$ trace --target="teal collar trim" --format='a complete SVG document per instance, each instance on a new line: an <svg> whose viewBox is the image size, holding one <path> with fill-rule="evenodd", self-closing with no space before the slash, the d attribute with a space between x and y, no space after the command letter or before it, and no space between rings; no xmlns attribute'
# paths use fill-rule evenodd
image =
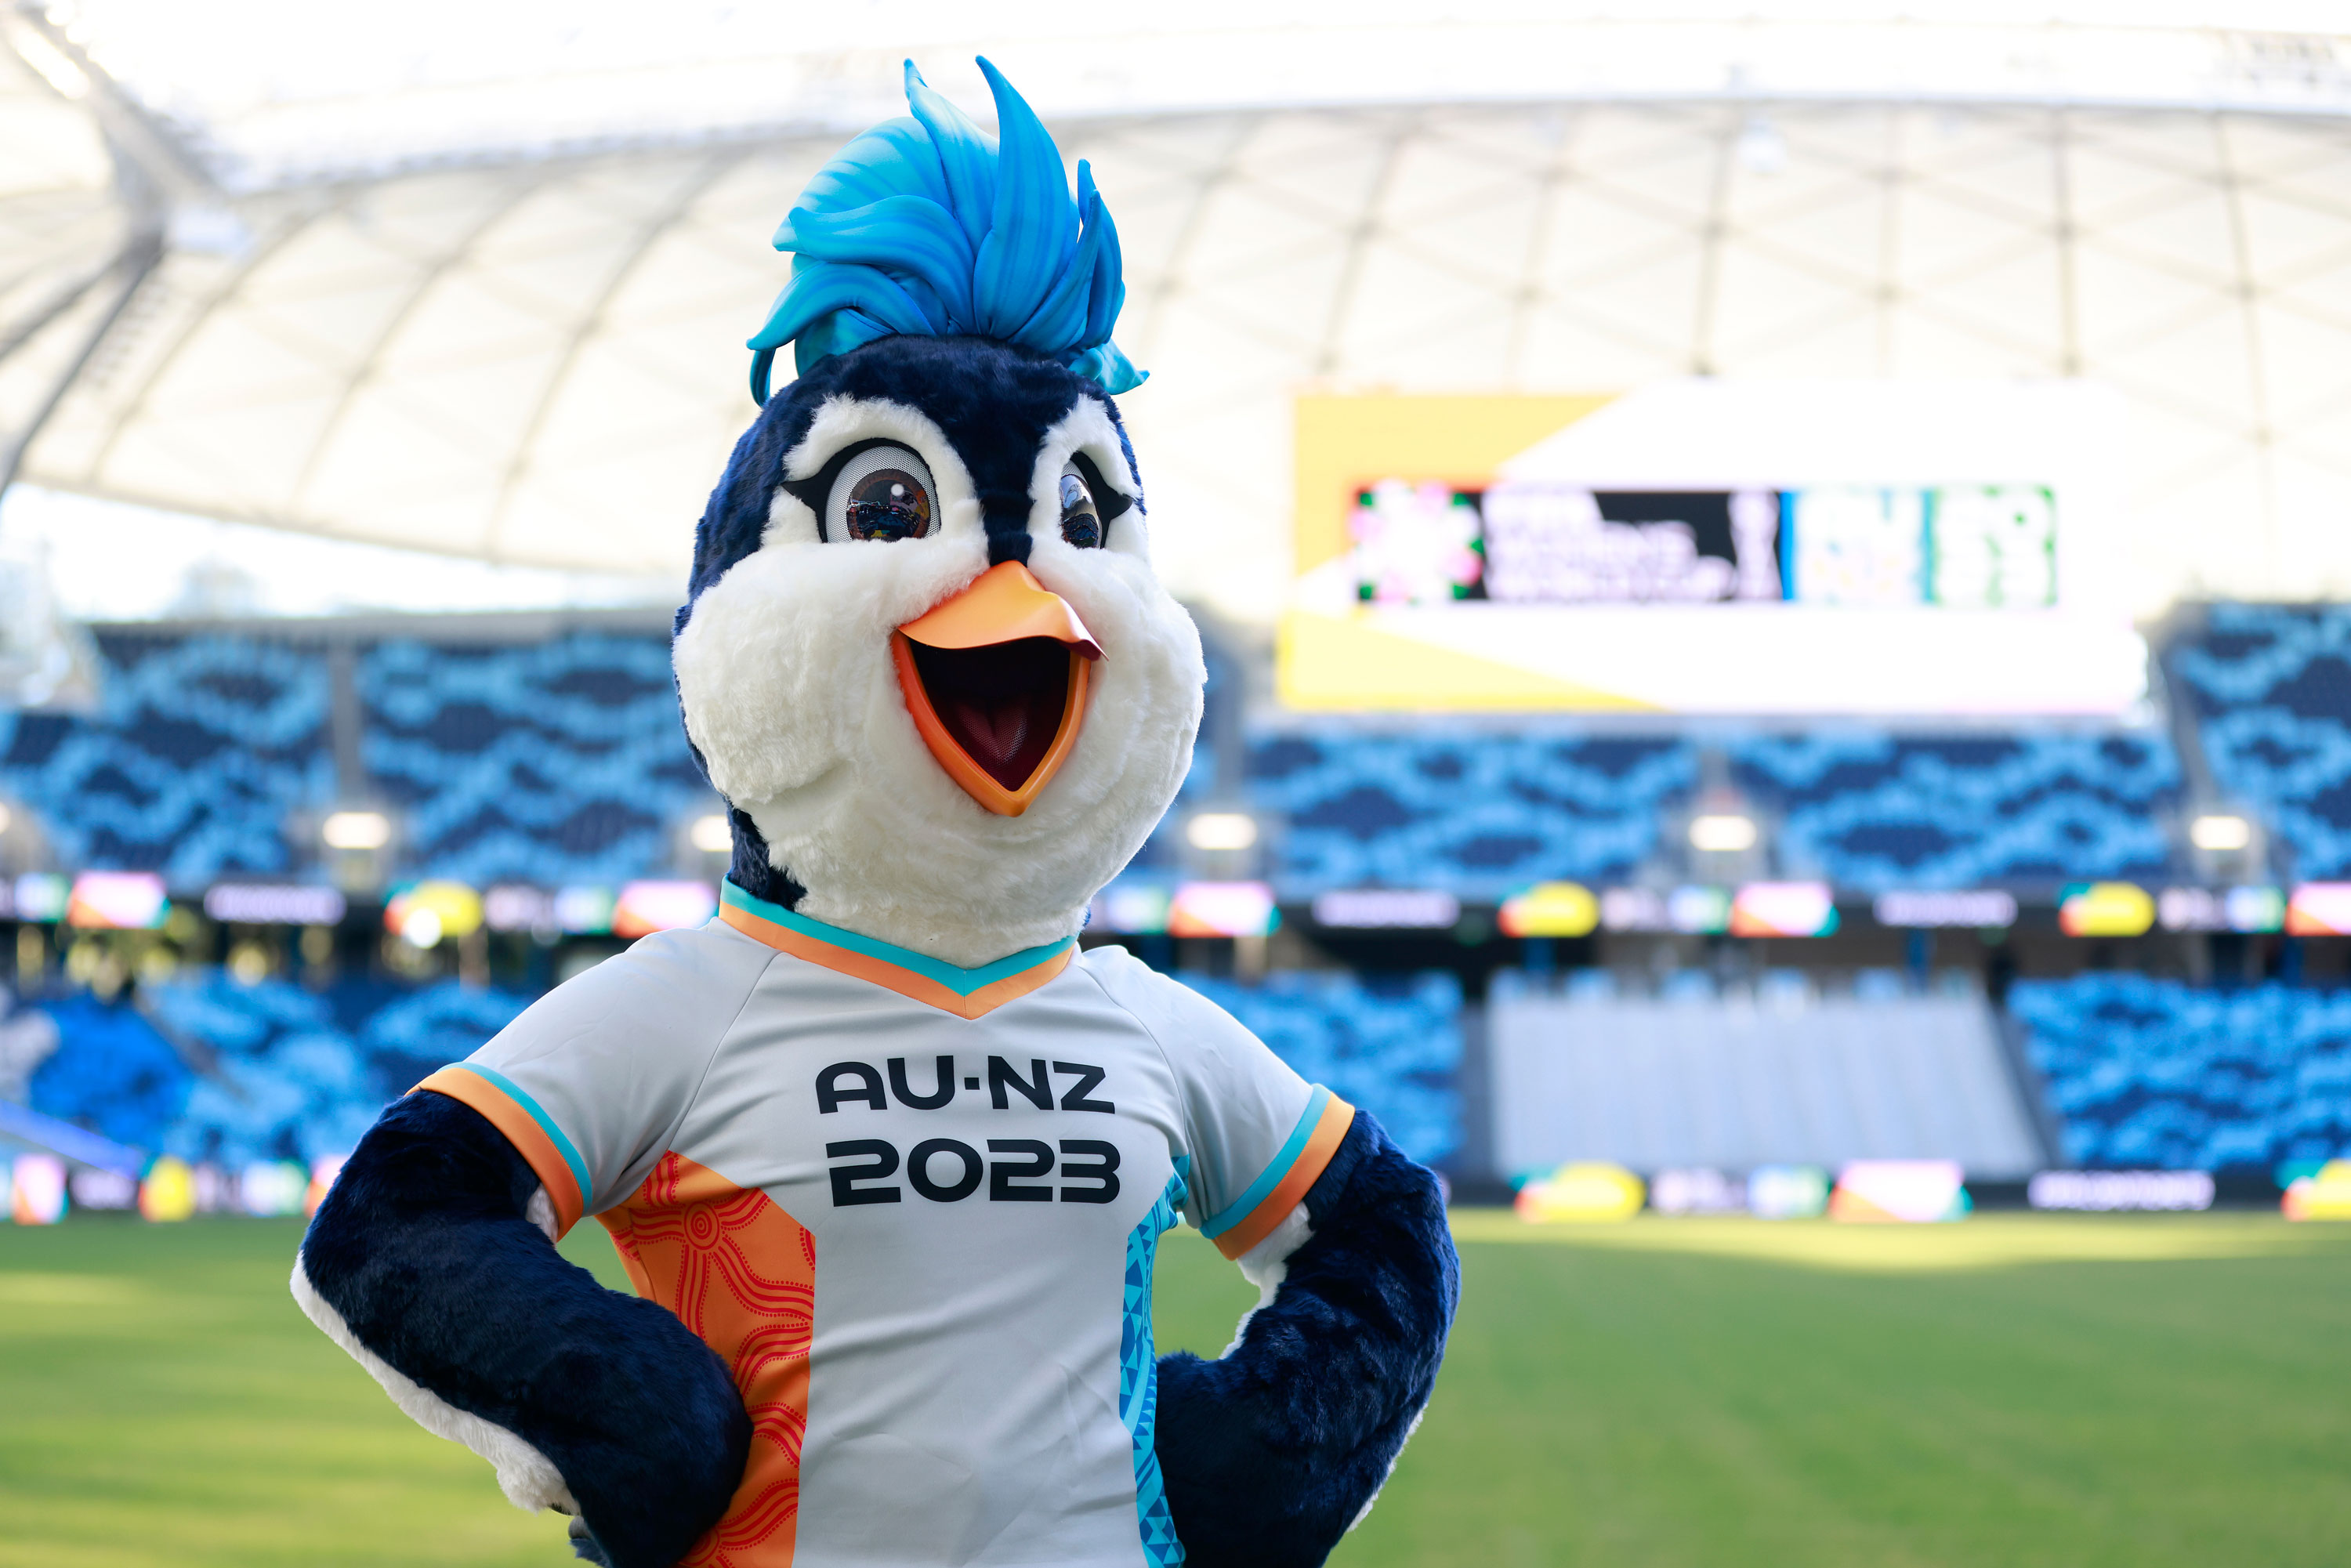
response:
<svg viewBox="0 0 2351 1568"><path fill-rule="evenodd" d="M916 952L820 922L748 894L730 880L722 883L721 900L750 915L814 940L903 968L967 998L988 986L1019 975L1068 951L1077 944L1075 936L1020 951L979 967L963 968Z"/></svg>

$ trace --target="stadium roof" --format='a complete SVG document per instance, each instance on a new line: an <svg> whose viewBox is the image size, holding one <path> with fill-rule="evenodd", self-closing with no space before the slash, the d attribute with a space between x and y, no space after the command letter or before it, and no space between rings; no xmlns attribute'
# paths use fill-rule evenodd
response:
<svg viewBox="0 0 2351 1568"><path fill-rule="evenodd" d="M1176 586L1245 615L1270 612L1288 581L1288 396L1305 386L1613 391L1670 376L2096 377L2123 391L2134 413L2135 601L2150 610L2184 592L2274 598L2351 590L2351 37L2242 28L2309 25L2292 6L2246 12L2226 31L2181 10L2124 27L2062 6L1759 20L1725 7L1671 22L1495 5L1317 26L1280 6L1207 5L1147 25L1033 7L977 37L962 6L782 15L774 7L567 7L561 28L470 7L252 5L232 27L215 8L97 0L76 12L10 13L0 63L0 236L35 263L0 279L0 430L40 424L23 473L39 485L337 537L568 569L677 574L705 491L749 414L741 345L784 276L767 235L843 131L896 111L894 60L910 48L959 99L984 105L965 59L985 47L1050 116L1069 156L1092 158L1125 242L1131 297L1120 340L1155 381L1126 400Z"/></svg>

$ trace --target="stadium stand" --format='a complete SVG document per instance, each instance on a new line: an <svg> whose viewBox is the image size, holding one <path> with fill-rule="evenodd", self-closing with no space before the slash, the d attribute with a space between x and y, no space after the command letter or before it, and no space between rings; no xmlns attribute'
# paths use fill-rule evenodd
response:
<svg viewBox="0 0 2351 1568"><path fill-rule="evenodd" d="M2186 692L2197 715L2203 750L2217 785L2228 794L2264 809L2277 835L2292 851L2294 873L2307 879L2351 874L2351 608L2220 603L2206 611L2201 627L2182 632L2172 643L2164 663L2176 688Z"/></svg>
<svg viewBox="0 0 2351 1568"><path fill-rule="evenodd" d="M444 982L412 991L370 1011L357 1031L360 1046L387 1099L403 1092L440 1066L469 1055L528 1006L532 998L513 992Z"/></svg>
<svg viewBox="0 0 2351 1568"><path fill-rule="evenodd" d="M278 873L290 868L287 814L328 799L334 784L329 743L329 678L318 653L256 637L224 635L162 637L112 634L99 639L108 672L99 709L93 713L0 711L0 789L37 811L54 852L67 864L159 872L175 884L197 885L225 875Z"/></svg>
<svg viewBox="0 0 2351 1568"><path fill-rule="evenodd" d="M1733 777L1779 822L1776 841L1782 873L1822 878L1855 891L1959 888L1991 884L2161 877L2168 857L2160 819L2179 799L2181 769L2168 740L2159 736L2042 732L1999 735L1916 736L1826 731L1755 738L1732 748Z"/></svg>
<svg viewBox="0 0 2351 1568"><path fill-rule="evenodd" d="M1497 1165L1507 1176L1548 1170L1568 1160L1609 1160L1640 1170L1696 1166L1739 1170L1781 1162L1832 1166L1860 1157L1955 1158L1976 1178L2019 1179L2041 1163L2029 1110L2001 1053L1994 1014L1980 996L1813 997L1803 983L1766 988L1764 998L1704 996L1695 985L1652 998L1614 995L1600 971L1583 980L1562 988L1510 974L1498 976L1488 1006Z"/></svg>
<svg viewBox="0 0 2351 1568"><path fill-rule="evenodd" d="M152 1151L162 1147L168 1130L182 1118L194 1076L168 1041L139 1010L128 1005L107 1005L86 994L50 1000L41 1008L57 1025L58 1045L32 1074L29 1089L32 1109L99 1133L116 1142Z"/></svg>
<svg viewBox="0 0 2351 1568"><path fill-rule="evenodd" d="M468 646L396 639L366 649L358 666L367 773L406 812L407 862L416 872L473 883L613 882L660 873L673 857L668 836L686 813L717 808L684 743L664 637L580 632L535 644Z"/></svg>
<svg viewBox="0 0 2351 1568"><path fill-rule="evenodd" d="M1285 972L1252 987L1186 975L1181 978L1249 1027L1300 1074L1375 1115L1406 1154L1427 1163L1440 1161L1461 1143L1461 1105L1455 1081L1462 1058L1462 989L1456 977L1437 972L1373 981L1336 973Z"/></svg>
<svg viewBox="0 0 2351 1568"><path fill-rule="evenodd" d="M348 1036L333 1026L331 1012L320 999L295 987L275 983L247 988L215 977L197 985L157 988L156 1009L168 1026L211 1047L212 1063L193 1083L183 1113L166 1133L163 1150L191 1162L208 1161L234 1168L259 1160L297 1158L306 1162L350 1152L387 1099Z"/></svg>
<svg viewBox="0 0 2351 1568"><path fill-rule="evenodd" d="M662 636L595 631L511 644L387 639L357 649L362 789L404 809L399 873L472 883L614 883L666 870L679 821L715 802L684 745ZM1685 738L1431 726L1391 731L1333 726L1256 733L1246 741L1242 787L1251 806L1280 823L1268 873L1286 901L1354 885L1441 886L1467 900L1497 900L1534 880L1624 878L1656 848L1661 821L1698 785L1698 749ZM0 714L0 787L34 810L66 862L160 872L177 888L233 875L298 872L287 821L336 799L327 651L246 636L109 636L101 641L111 674L98 714ZM2167 853L2159 818L2179 798L2179 766L2160 737L2060 733L1931 737L1834 731L1753 737L1730 748L1734 779L1778 820L1781 870L1860 890L2162 875ZM2306 854L2351 856L2351 801L2312 795L2290 827ZM1213 723L1198 749L1182 803L1197 806L1218 789L1218 738ZM1164 828L1136 860L1137 870L1172 870L1181 857ZM2351 727L2339 716L2325 733L2351 753ZM2276 753L2245 741L2236 750L2258 761Z"/></svg>
<svg viewBox="0 0 2351 1568"><path fill-rule="evenodd" d="M343 645L249 632L100 632L107 679L95 711L0 713L0 793L37 819L59 864L159 871L183 898L220 878L314 876L289 826L353 791L336 766L337 689L355 699L360 787L403 810L397 875L559 886L663 874L674 860L678 825L712 801L683 743L660 631L600 624L536 636L454 628L444 641L340 629ZM2034 1138L1980 1002L1910 995L1897 976L1859 976L1850 996L1789 1010L1723 998L1705 971L1679 971L1647 998L1611 996L1605 973L1582 972L1561 991L1504 978L1494 995L1498 1082L1506 1167L1532 1168L1577 1153L1656 1166L1947 1152L1983 1176L2027 1169ZM1211 647L1211 711L1181 803L1241 800L1272 823L1264 873L1290 904L1337 887L1443 888L1474 904L1546 878L1621 881L1653 864L1708 766L1697 738L1669 734L1597 736L1555 721L1355 724L1301 720L1245 733L1228 704L1245 683L1229 655ZM2022 729L1924 735L1848 724L1722 741L1730 779L1770 823L1777 872L1864 892L2173 876L2164 829L2192 777L2164 730ZM453 983L420 988L356 967L321 991L271 979L248 988L210 973L146 988L145 1013L68 993L28 998L57 1020L61 1044L30 1080L32 1107L129 1144L225 1163L340 1153L383 1101L496 1032L528 998ZM2011 997L2074 1161L2092 1166L2256 1166L2338 1152L2351 1138L2336 1108L2351 1001L2278 986L2224 994L2121 974L2019 983ZM2232 604L2192 617L2164 653L2219 789L2263 810L2303 877L2351 873L2351 611ZM1462 1126L1463 988L1454 977L1285 972L1255 985L1195 981L1307 1072L1373 1109L1417 1155L1435 1159L1478 1143ZM1510 1040L1542 1040L1540 1092L1506 1082ZM1139 869L1176 873L1186 861L1171 820L1136 859ZM1899 1051L1861 1051L1872 1030L1901 1036ZM1528 1123L1552 1095L1551 1132Z"/></svg>
<svg viewBox="0 0 2351 1568"><path fill-rule="evenodd" d="M2027 1032L2027 1050L2062 1124L2067 1161L2087 1167L2269 1171L2282 1160L2334 1158L2351 1145L2351 994L2270 984L2227 992L2126 973L2096 973L2064 979L2018 981L2008 1004Z"/></svg>
<svg viewBox="0 0 2351 1568"><path fill-rule="evenodd" d="M1664 806L1696 787L1697 751L1681 738L1603 738L1537 727L1487 731L1429 724L1401 731L1368 731L1334 727L1262 734L1252 737L1247 767L1251 800L1284 823L1271 876L1281 897L1299 900L1328 889L1375 885L1445 888L1464 898L1498 900L1531 882L1550 878L1604 879L1625 875L1655 847Z"/></svg>
<svg viewBox="0 0 2351 1568"><path fill-rule="evenodd" d="M436 1067L469 1054L525 1007L528 997L449 982L408 988L361 980L320 992L275 979L245 985L214 970L149 988L138 1007L76 995L38 1004L57 1026L59 1045L32 1075L31 1108L141 1149L234 1167L256 1160L317 1158L348 1153L384 1104Z"/></svg>

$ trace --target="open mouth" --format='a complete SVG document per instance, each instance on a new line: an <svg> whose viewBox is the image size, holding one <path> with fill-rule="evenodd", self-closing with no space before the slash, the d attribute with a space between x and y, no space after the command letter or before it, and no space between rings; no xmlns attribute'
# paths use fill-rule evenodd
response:
<svg viewBox="0 0 2351 1568"><path fill-rule="evenodd" d="M899 630L891 639L904 699L928 748L955 781L988 810L1002 815L1021 815L1072 748L1083 716L1092 661L1101 653L1072 610L1018 565L999 565L956 599Z"/></svg>
<svg viewBox="0 0 2351 1568"><path fill-rule="evenodd" d="M1061 730L1073 678L1081 680L1082 659L1065 645L1047 638L1032 637L997 645L968 649L943 649L910 644L918 681L941 725L967 756L1008 791L1017 791L1034 775Z"/></svg>

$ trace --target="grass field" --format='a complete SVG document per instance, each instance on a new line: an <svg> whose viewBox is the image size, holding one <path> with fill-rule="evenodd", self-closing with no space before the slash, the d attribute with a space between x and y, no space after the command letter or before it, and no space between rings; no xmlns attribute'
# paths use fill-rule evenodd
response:
<svg viewBox="0 0 2351 1568"><path fill-rule="evenodd" d="M1340 1568L1530 1568L1548 1564L1991 1565L2332 1565L2351 1556L2351 1232L2252 1216L2107 1218L1994 1216L1917 1230L1653 1218L1614 1228L1530 1228L1501 1214L1462 1214L1465 1303L1443 1380L1424 1427L1372 1518L1333 1556ZM299 1228L291 1222L213 1220L160 1228L95 1216L47 1231L0 1227L0 1564L7 1568L559 1564L562 1521L511 1511L472 1455L422 1434L298 1315L283 1284ZM1162 1254L1159 1342L1215 1353L1251 1293L1207 1245L1182 1232ZM584 1226L566 1249L619 1279L601 1231Z"/></svg>

